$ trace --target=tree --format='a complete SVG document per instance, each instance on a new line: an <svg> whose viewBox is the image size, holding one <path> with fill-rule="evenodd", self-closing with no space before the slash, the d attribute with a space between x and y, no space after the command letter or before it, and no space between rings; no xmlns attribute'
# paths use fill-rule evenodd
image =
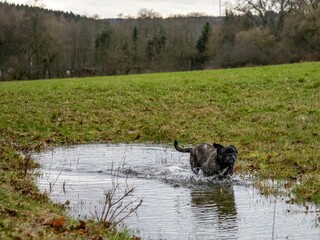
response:
<svg viewBox="0 0 320 240"><path fill-rule="evenodd" d="M43 8L45 7L45 3L44 5L43 0L28 0L27 3L27 5L33 7Z"/></svg>
<svg viewBox="0 0 320 240"><path fill-rule="evenodd" d="M29 2L30 7L25 15L29 18L26 22L25 35L26 35L27 53L29 65L29 77L34 79L43 78L49 78L51 74L50 73L50 67L57 54L51 44L51 39L46 27L47 21L47 16L40 7L45 7L41 0L33 0Z"/></svg>
<svg viewBox="0 0 320 240"><path fill-rule="evenodd" d="M135 65L138 59L138 30L136 26L135 25L132 36L133 46L133 50L132 63Z"/></svg>
<svg viewBox="0 0 320 240"><path fill-rule="evenodd" d="M162 30L161 32L155 35L152 39L147 42L146 51L146 55L148 59L149 60L150 60L154 57L160 54L161 51L166 43L166 37L164 32Z"/></svg>
<svg viewBox="0 0 320 240"><path fill-rule="evenodd" d="M153 9L149 9L143 8L144 9L140 9L137 14L137 18L144 19L151 19L162 18L161 14L157 12L156 13Z"/></svg>
<svg viewBox="0 0 320 240"><path fill-rule="evenodd" d="M318 0L301 0L301 4L302 6L300 7L309 6L313 9L315 10L319 8L320 6L320 1Z"/></svg>
<svg viewBox="0 0 320 240"><path fill-rule="evenodd" d="M200 36L197 41L196 46L197 50L199 54L200 55L204 55L205 52L207 48L207 44L209 40L210 26L208 22L204 25L204 26Z"/></svg>
<svg viewBox="0 0 320 240"><path fill-rule="evenodd" d="M95 45L97 60L98 65L102 68L102 74L107 74L107 64L108 50L111 44L112 36L112 32L110 29L106 29L108 30L105 30L96 36Z"/></svg>
<svg viewBox="0 0 320 240"><path fill-rule="evenodd" d="M236 8L239 12L244 14L251 20L253 24L261 29L261 30L267 27L274 31L275 35L279 38L284 22L286 16L294 10L298 8L298 0L244 0L241 2L239 2Z"/></svg>
<svg viewBox="0 0 320 240"><path fill-rule="evenodd" d="M302 6L303 11L299 13L289 17L285 23L283 31L283 40L281 44L289 57L288 61L299 61L303 59L308 60L320 60L320 8L314 9L312 4Z"/></svg>
<svg viewBox="0 0 320 240"><path fill-rule="evenodd" d="M209 41L209 36L211 29L210 24L207 22L206 22L201 32L201 34L196 43L197 55L193 61L194 68L198 69L202 69L203 68L203 64L208 60L208 56L206 55L207 45Z"/></svg>

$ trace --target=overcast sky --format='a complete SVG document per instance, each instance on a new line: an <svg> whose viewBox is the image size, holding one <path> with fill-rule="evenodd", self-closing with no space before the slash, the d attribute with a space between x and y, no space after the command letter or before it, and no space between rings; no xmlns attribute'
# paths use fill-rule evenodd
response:
<svg viewBox="0 0 320 240"><path fill-rule="evenodd" d="M171 14L185 14L193 12L198 12L213 16L219 16L219 0L76 0L37 0L42 1L46 8L55 10L70 11L82 15L84 14L90 16L98 14L100 18L115 18L120 14L133 16L137 16L137 12L142 8L151 9L156 12L160 13L163 17L167 17ZM31 0L7 0L7 2L25 4ZM226 0L222 0L222 12L224 12L224 7ZM229 3L236 0L228 0Z"/></svg>

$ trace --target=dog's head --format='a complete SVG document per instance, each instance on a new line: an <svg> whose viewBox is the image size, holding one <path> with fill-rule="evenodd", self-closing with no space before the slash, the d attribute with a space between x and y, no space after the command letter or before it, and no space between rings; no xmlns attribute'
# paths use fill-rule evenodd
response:
<svg viewBox="0 0 320 240"><path fill-rule="evenodd" d="M235 146L232 145L225 147L219 144L213 144L213 145L217 150L217 157L218 165L219 163L221 170L226 169L225 174L229 174L232 175L233 173L233 169L234 163L237 157L238 152Z"/></svg>

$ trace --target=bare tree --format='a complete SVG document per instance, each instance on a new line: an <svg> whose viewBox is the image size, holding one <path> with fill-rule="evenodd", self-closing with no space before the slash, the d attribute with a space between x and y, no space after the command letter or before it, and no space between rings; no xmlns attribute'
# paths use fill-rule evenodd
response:
<svg viewBox="0 0 320 240"><path fill-rule="evenodd" d="M161 14L157 12L156 13L153 9L149 9L143 8L144 9L140 9L137 14L137 18L145 19L149 19L162 18Z"/></svg>
<svg viewBox="0 0 320 240"><path fill-rule="evenodd" d="M320 6L320 1L318 0L301 0L301 4L305 6L311 6L313 10L314 9L318 9Z"/></svg>
<svg viewBox="0 0 320 240"><path fill-rule="evenodd" d="M298 7L297 0L243 0L237 4L236 8L239 12L244 14L258 27L262 30L266 27L269 27L270 29L274 29L276 35L279 37L281 31L283 26L285 17L295 9Z"/></svg>
<svg viewBox="0 0 320 240"><path fill-rule="evenodd" d="M27 5L31 6L32 7L44 8L45 7L45 3L44 5L43 0L29 0L28 2L27 0Z"/></svg>

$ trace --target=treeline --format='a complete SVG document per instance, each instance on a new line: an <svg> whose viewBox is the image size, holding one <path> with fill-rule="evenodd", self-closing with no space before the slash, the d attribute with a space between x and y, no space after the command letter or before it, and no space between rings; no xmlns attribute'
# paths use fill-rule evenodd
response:
<svg viewBox="0 0 320 240"><path fill-rule="evenodd" d="M320 5L319 0L258 0L254 1L244 1L228 10L223 18L194 15L188 16L177 16L164 19L154 11L145 9L139 12L137 18L107 19L90 18L69 13L47 10L34 6L18 6L6 3L0 3L0 80L47 79L51 78L93 76L152 72L181 71L211 68L220 68L281 63L314 60L320 60Z"/></svg>

